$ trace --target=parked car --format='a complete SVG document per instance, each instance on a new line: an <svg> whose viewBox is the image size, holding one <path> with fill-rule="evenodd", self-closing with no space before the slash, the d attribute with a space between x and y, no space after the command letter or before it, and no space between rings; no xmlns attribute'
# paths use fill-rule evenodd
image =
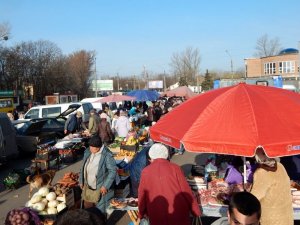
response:
<svg viewBox="0 0 300 225"><path fill-rule="evenodd" d="M88 122L89 118L89 113L90 111L93 107L91 103L89 102L79 102L77 103L67 103L59 104L43 105L37 106L30 108L24 116L25 119L49 118L54 118L60 115L60 114L68 109L74 105L79 105L78 111L82 112L83 117L82 118L84 122ZM68 117L68 115L65 116Z"/></svg>
<svg viewBox="0 0 300 225"><path fill-rule="evenodd" d="M50 143L55 143L57 139L55 132L41 132L42 127L46 124L47 120L48 119L43 119L45 120L37 121L30 121L32 120L24 121L13 121L14 126L16 129L16 141L18 149L20 153L35 153L37 149L37 145L45 144Z"/></svg>
<svg viewBox="0 0 300 225"><path fill-rule="evenodd" d="M59 139L64 138L64 125L68 115L74 112L82 106L79 104L71 104L65 111L56 117L42 118L28 119L13 121L12 122L16 130L16 139L18 150L22 153L35 153L37 149L37 145L49 143L55 143Z"/></svg>

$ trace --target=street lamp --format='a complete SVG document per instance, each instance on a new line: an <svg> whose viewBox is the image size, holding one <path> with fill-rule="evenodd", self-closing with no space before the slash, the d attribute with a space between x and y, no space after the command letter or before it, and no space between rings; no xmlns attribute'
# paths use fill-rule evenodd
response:
<svg viewBox="0 0 300 225"><path fill-rule="evenodd" d="M228 50L225 50L225 51L228 55L230 57L231 69L231 77L233 80L233 61L231 55Z"/></svg>

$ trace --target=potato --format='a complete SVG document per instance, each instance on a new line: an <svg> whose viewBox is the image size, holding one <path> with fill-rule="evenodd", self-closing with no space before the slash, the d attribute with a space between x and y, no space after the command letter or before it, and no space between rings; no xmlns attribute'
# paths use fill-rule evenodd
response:
<svg viewBox="0 0 300 225"><path fill-rule="evenodd" d="M28 214L26 213L25 213L22 215L23 221L29 221L30 218Z"/></svg>

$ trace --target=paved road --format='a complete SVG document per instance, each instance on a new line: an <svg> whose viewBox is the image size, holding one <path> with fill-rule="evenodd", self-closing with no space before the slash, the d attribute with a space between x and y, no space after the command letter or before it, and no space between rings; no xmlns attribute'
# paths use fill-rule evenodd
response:
<svg viewBox="0 0 300 225"><path fill-rule="evenodd" d="M24 207L24 205L28 199L29 185L25 185L15 190L4 190L3 185L0 189L0 224L3 224L5 219L6 214L13 208L19 208ZM202 165L205 161L205 155L202 155L185 152L183 155L173 156L172 159L173 162L181 166L186 174L188 174L191 168L191 165L197 163ZM5 168L1 168L0 177L1 184L4 177L6 177L9 171L16 168L19 169L28 167L30 164L30 157L26 157L28 158L23 158L14 160L9 163ZM129 216L124 212L119 211L113 213L109 219L108 225L125 225L129 224L130 220ZM58 171L55 176L53 183L55 183L58 179L62 177L65 172L79 172L82 161L80 160ZM209 222L205 224L210 224Z"/></svg>

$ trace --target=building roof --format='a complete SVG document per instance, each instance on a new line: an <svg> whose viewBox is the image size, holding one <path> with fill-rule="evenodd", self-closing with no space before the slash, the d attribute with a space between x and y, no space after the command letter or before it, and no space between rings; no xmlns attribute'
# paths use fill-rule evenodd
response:
<svg viewBox="0 0 300 225"><path fill-rule="evenodd" d="M299 52L299 50L294 48L288 48L281 50L278 55L293 54L298 54Z"/></svg>

